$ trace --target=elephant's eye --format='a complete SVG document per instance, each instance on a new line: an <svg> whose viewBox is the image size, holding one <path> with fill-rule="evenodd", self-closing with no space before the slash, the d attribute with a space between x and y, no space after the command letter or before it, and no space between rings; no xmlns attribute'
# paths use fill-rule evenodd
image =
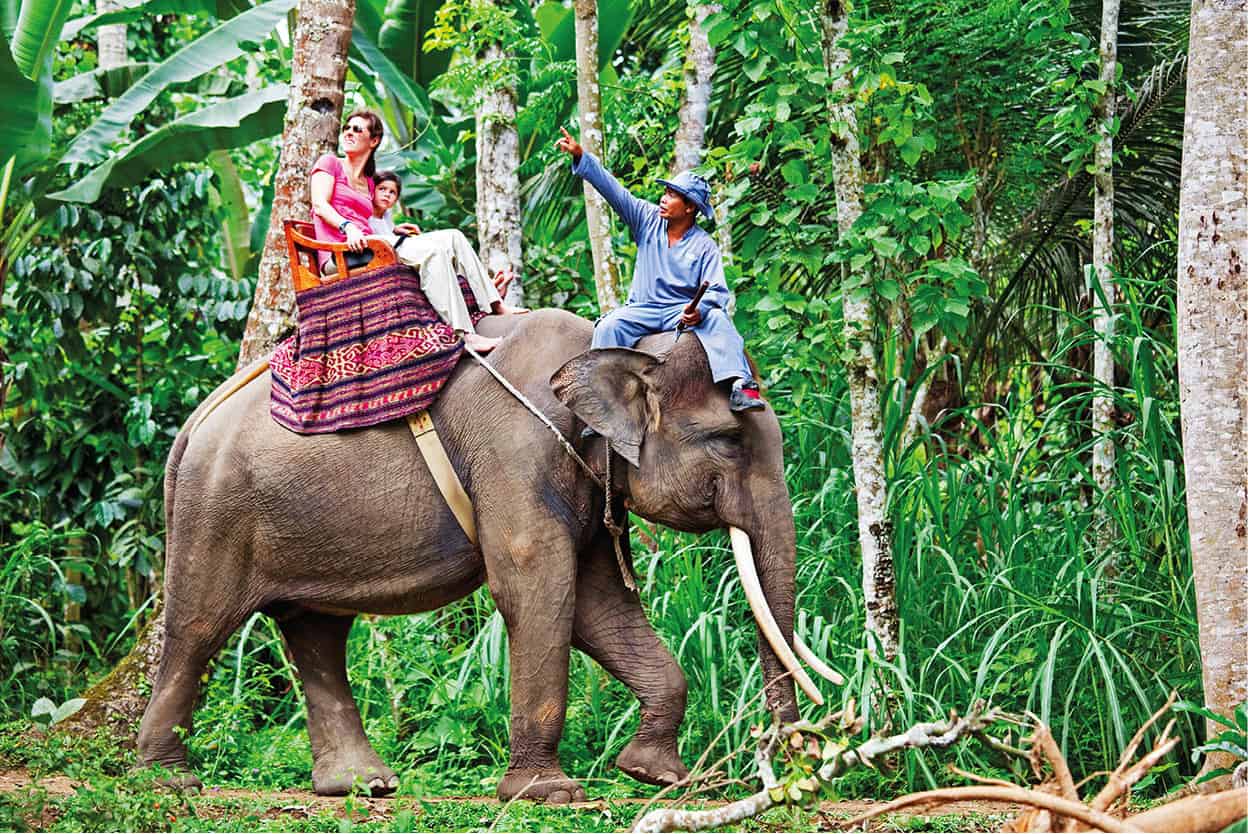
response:
<svg viewBox="0 0 1248 834"><path fill-rule="evenodd" d="M738 454L741 449L742 433L739 427L712 430L704 433L704 440L722 454Z"/></svg>

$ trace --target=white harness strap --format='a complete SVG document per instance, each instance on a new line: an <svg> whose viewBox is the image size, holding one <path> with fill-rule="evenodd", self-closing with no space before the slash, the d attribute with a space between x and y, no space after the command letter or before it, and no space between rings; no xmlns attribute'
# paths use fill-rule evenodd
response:
<svg viewBox="0 0 1248 834"><path fill-rule="evenodd" d="M472 503L450 461L427 411L423 410L407 417L407 422L419 449L432 475L439 490L470 542L475 546L478 542Z"/></svg>

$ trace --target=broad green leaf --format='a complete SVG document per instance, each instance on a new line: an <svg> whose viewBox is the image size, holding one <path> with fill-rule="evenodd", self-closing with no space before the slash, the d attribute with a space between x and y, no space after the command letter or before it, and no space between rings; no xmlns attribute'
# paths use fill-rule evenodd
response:
<svg viewBox="0 0 1248 834"><path fill-rule="evenodd" d="M251 255L250 246L250 227L247 207L241 181L236 167L227 150L219 149L209 153L207 161L215 173L223 211L222 236L224 253L231 277L237 280L242 278Z"/></svg>
<svg viewBox="0 0 1248 834"><path fill-rule="evenodd" d="M104 25L130 23L144 17L161 14L209 15L224 20L234 16L241 8L249 4L212 0L149 0L121 8L73 19L65 23L60 35L60 40L70 40L83 33Z"/></svg>
<svg viewBox="0 0 1248 834"><path fill-rule="evenodd" d="M377 37L377 43L382 51L401 71L418 84L427 87L432 80L446 70L452 54L448 50L426 51L424 47L426 34L434 24L436 14L443 0L391 0L386 5L384 19Z"/></svg>
<svg viewBox="0 0 1248 834"><path fill-rule="evenodd" d="M139 113L146 109L166 87L172 84L191 80L243 54L243 44L265 38L296 4L296 0L269 0L264 3L212 29L165 60L109 105L97 119L80 134L60 161L61 165L76 162L96 163L107 157L111 146Z"/></svg>
<svg viewBox="0 0 1248 834"><path fill-rule="evenodd" d="M40 73L38 80L33 81L22 73L12 58L7 42L0 40L0 93L6 102L4 118L0 122L0 153L5 155L0 164L7 162L9 153L15 155L18 175L51 155L52 75L50 70L51 56L46 57L47 71Z"/></svg>
<svg viewBox="0 0 1248 834"><path fill-rule="evenodd" d="M122 66L108 69L98 69L78 74L68 79L55 83L53 87L53 101L58 104L74 103L97 98L116 98L122 94L156 65L150 62L133 62Z"/></svg>
<svg viewBox="0 0 1248 834"><path fill-rule="evenodd" d="M67 189L47 195L53 199L69 202L94 202L105 187L125 187L139 183L151 173L179 162L203 160L214 150L242 146L280 132L284 118L287 90L286 85L276 85L218 103L171 122L152 132L89 172Z"/></svg>
<svg viewBox="0 0 1248 834"><path fill-rule="evenodd" d="M575 25L573 9L555 0L547 0L533 13L543 38L551 49L553 61L572 60L575 56ZM610 63L635 15L635 11L629 0L600 0L598 7L599 36L598 53L600 71Z"/></svg>
<svg viewBox="0 0 1248 834"><path fill-rule="evenodd" d="M418 115L420 123L427 123L432 114L427 95L398 67L387 56L368 34L362 26L357 23L353 28L352 49L358 52L361 60L378 76L384 88L394 95L409 110ZM415 125L416 129L420 130L420 125Z"/></svg>
<svg viewBox="0 0 1248 834"><path fill-rule="evenodd" d="M12 58L23 75L33 80L37 80L60 37L60 32L72 6L72 0L26 0L22 3L15 30L12 36Z"/></svg>

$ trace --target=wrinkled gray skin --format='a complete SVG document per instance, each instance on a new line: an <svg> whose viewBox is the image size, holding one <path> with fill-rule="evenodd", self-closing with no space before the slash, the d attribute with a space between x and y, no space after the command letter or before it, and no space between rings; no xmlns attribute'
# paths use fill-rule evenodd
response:
<svg viewBox="0 0 1248 834"><path fill-rule="evenodd" d="M345 673L345 641L358 613L401 614L428 611L462 598L486 582L508 629L511 663L511 760L497 794L561 802L584 799L584 790L561 770L556 753L565 717L570 646L589 654L640 698L641 724L616 763L639 781L664 784L687 775L675 744L686 706L685 676L646 619L637 594L626 589L603 521L603 495L535 418L469 357L464 357L431 412L439 435L474 504L481 549L473 549L437 490L404 422L343 433L301 437L276 425L269 416L269 375L264 373L218 407L188 439L185 427L167 461L166 643L150 703L142 721L138 747L143 761L185 771L187 751L174 728L189 731L201 677L211 657L253 612L263 611L279 621L305 688L316 792L343 795L357 780L377 795L395 790L398 780L367 742ZM795 549L792 510L783 475L780 428L772 410L730 413L725 393L712 384L705 354L696 336L654 335L632 350L589 351L590 322L560 311L544 310L520 316L488 317L479 328L486 336L509 335L490 360L576 443L599 473L604 469L603 439L579 440L587 421L618 445L634 463L614 459L615 487L636 514L681 530L697 532L734 525L749 533L766 596L782 632L792 635ZM785 721L797 718L793 685L785 678L767 689L769 706ZM765 641L760 641L765 678L775 682L784 670ZM198 784L188 771L180 781Z"/></svg>

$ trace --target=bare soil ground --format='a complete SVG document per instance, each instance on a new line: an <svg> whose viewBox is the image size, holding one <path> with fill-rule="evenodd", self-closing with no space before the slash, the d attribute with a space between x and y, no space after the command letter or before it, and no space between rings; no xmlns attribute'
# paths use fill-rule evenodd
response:
<svg viewBox="0 0 1248 834"><path fill-rule="evenodd" d="M197 815L210 819L228 819L242 802L252 809L267 806L261 813L261 819L272 820L284 816L300 819L329 815L341 818L349 817L357 824L386 822L392 818L398 803L414 797L363 798L340 798L322 797L306 790L267 791L232 788L208 787L192 801ZM871 830L997 830L1004 821L1022 809L1018 806L1006 803L978 802L958 802L936 809L930 814L900 813L872 821ZM869 810L879 803L868 800L824 801L819 808L819 829L831 829L836 824ZM419 803L470 803L481 806L483 819L502 810L504 804L488 796L419 797ZM53 799L72 796L77 786L75 781L61 774L39 778L38 785ZM27 770L0 770L0 793L15 793L34 786L34 781ZM639 812L646 799L613 798L572 804L570 810L607 810L608 806L636 805ZM714 807L723 801L704 801L692 807ZM628 820L620 820L621 826L627 826Z"/></svg>

